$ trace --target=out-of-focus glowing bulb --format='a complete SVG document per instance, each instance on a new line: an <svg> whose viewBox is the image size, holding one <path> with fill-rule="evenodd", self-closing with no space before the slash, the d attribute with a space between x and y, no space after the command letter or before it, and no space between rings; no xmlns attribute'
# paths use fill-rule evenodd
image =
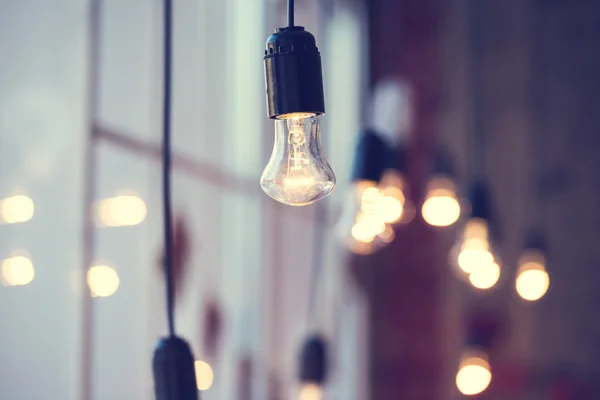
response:
<svg viewBox="0 0 600 400"><path fill-rule="evenodd" d="M98 214L100 221L103 225L111 227L126 226L133 226L141 223L145 218L147 214L147 208L144 200L137 196L133 195L120 195L120 196L104 199L99 202L98 207Z"/></svg>
<svg viewBox="0 0 600 400"><path fill-rule="evenodd" d="M443 177L437 177L432 179L428 186L426 198L422 207L422 215L425 221L432 226L441 227L449 226L455 223L460 216L461 209L460 204L457 198L454 184L450 179Z"/></svg>
<svg viewBox="0 0 600 400"><path fill-rule="evenodd" d="M386 225L378 219L372 215L363 213L361 213L356 217L356 222L352 228L352 231L351 231L353 238L360 242L369 243L373 241L376 236L382 234L386 229Z"/></svg>
<svg viewBox="0 0 600 400"><path fill-rule="evenodd" d="M92 296L97 297L107 297L113 295L118 289L120 282L117 272L111 267L103 265L89 267L87 274L87 280Z"/></svg>
<svg viewBox="0 0 600 400"><path fill-rule="evenodd" d="M212 367L207 362L201 361L195 361L194 365L195 367L195 371L197 387L199 391L205 391L211 388L213 384L214 379L214 375Z"/></svg>
<svg viewBox="0 0 600 400"><path fill-rule="evenodd" d="M318 116L311 113L294 113L280 116L275 122L275 138L273 150L271 157L261 176L260 183L264 192L274 199L282 203L294 206L303 206L314 202L330 194L336 184L336 178L325 156L321 146Z"/></svg>
<svg viewBox="0 0 600 400"><path fill-rule="evenodd" d="M30 259L24 256L15 256L5 259L2 263L2 278L5 283L10 286L17 286L29 284L34 279L35 275L34 267Z"/></svg>
<svg viewBox="0 0 600 400"><path fill-rule="evenodd" d="M390 226L386 224L384 231L379 234L378 237L385 243L391 243L395 238L395 233L394 229Z"/></svg>
<svg viewBox="0 0 600 400"><path fill-rule="evenodd" d="M494 257L489 248L487 225L485 221L478 219L472 219L467 222L464 231L457 260L459 266L465 273L470 274L480 267L485 267L494 262Z"/></svg>
<svg viewBox="0 0 600 400"><path fill-rule="evenodd" d="M321 400L323 395L322 389L320 385L315 383L305 383L301 388L299 393L298 400Z"/></svg>
<svg viewBox="0 0 600 400"><path fill-rule="evenodd" d="M376 202L376 214L379 219L385 223L392 224L400 220L402 216L403 210L403 201L396 197L391 195L384 195Z"/></svg>
<svg viewBox="0 0 600 400"><path fill-rule="evenodd" d="M467 355L462 358L456 378L456 384L458 389L462 394L470 396L479 394L486 390L491 382L492 378L492 374L490 366L484 355Z"/></svg>
<svg viewBox="0 0 600 400"><path fill-rule="evenodd" d="M33 217L35 208L33 200L27 196L23 195L18 195L0 200L0 217L2 222L7 224L16 223L20 223L28 221Z"/></svg>
<svg viewBox="0 0 600 400"><path fill-rule="evenodd" d="M478 289L485 290L489 289L495 286L498 281L500 277L500 267L495 261L490 263L484 263L479 265L469 276L469 281L471 285Z"/></svg>
<svg viewBox="0 0 600 400"><path fill-rule="evenodd" d="M531 301L536 301L540 299L545 295L549 288L550 282L550 278L544 266L545 262L543 254L535 250L530 250L522 255L519 261L519 267L516 280L516 289L518 293L524 300Z"/></svg>

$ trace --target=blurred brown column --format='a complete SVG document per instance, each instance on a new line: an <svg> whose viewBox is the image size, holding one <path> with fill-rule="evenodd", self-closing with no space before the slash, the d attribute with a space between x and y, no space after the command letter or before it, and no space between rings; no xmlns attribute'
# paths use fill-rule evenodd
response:
<svg viewBox="0 0 600 400"><path fill-rule="evenodd" d="M441 322L441 290L445 263L438 249L437 236L420 218L418 214L409 225L399 228L394 243L376 255L355 260L354 269L370 296L370 330L371 400L434 400L442 398L444 381ZM437 24L440 0L375 0L369 2L370 10L371 82L375 83L382 79L397 78L407 81L413 89L415 116L409 163L410 196L418 209L427 177L427 170L436 128L436 105L438 101L438 68L437 63L438 45Z"/></svg>

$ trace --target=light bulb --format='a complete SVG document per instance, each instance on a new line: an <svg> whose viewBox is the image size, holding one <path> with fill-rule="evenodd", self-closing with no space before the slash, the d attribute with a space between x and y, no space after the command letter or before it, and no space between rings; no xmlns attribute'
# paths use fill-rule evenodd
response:
<svg viewBox="0 0 600 400"><path fill-rule="evenodd" d="M485 354L481 353L466 353L462 358L456 378L456 384L458 389L462 394L470 396L479 394L486 390L491 382L492 376L490 365Z"/></svg>
<svg viewBox="0 0 600 400"><path fill-rule="evenodd" d="M27 196L21 195L11 197L0 200L0 221L9 224L16 223L20 223L28 221L33 217L35 208L33 200Z"/></svg>
<svg viewBox="0 0 600 400"><path fill-rule="evenodd" d="M101 265L97 265L89 268L87 275L87 280L92 296L97 297L108 297L114 294L118 289L120 282L117 272L112 267Z"/></svg>
<svg viewBox="0 0 600 400"><path fill-rule="evenodd" d="M498 281L500 277L501 270L499 265L495 262L489 263L483 263L478 266L469 276L469 281L471 285L478 289L485 290L490 289L495 286Z"/></svg>
<svg viewBox="0 0 600 400"><path fill-rule="evenodd" d="M34 279L35 275L34 267L30 259L24 256L18 255L5 259L2 263L1 268L2 272L2 276L4 283L10 286L19 286L28 284Z"/></svg>
<svg viewBox="0 0 600 400"><path fill-rule="evenodd" d="M305 383L301 388L299 393L298 400L321 400L323 397L323 393L322 389L320 385L315 383Z"/></svg>
<svg viewBox="0 0 600 400"><path fill-rule="evenodd" d="M97 206L99 220L103 226L111 227L130 226L134 226L143 222L147 214L147 207L143 199L135 195L121 195L119 196L100 200Z"/></svg>
<svg viewBox="0 0 600 400"><path fill-rule="evenodd" d="M282 203L294 206L302 206L315 202L331 193L336 183L335 175L326 159L321 146L318 116L311 113L294 113L279 116L275 121L275 139L272 155L262 174L260 182L264 192L274 199Z"/></svg>
<svg viewBox="0 0 600 400"><path fill-rule="evenodd" d="M194 365L195 367L195 371L197 387L199 391L205 391L211 388L213 384L214 380L214 373L212 367L207 362L201 361L195 361Z"/></svg>
<svg viewBox="0 0 600 400"><path fill-rule="evenodd" d="M468 221L465 227L460 247L457 261L461 270L468 274L474 273L477 268L488 266L494 262L494 257L490 249L490 245L488 241L488 229L487 224L483 219L473 218Z"/></svg>
<svg viewBox="0 0 600 400"><path fill-rule="evenodd" d="M460 216L461 209L456 194L455 186L449 178L443 177L435 177L428 183L427 195L422 207L422 215L424 220L430 225L438 227L450 226L456 222Z"/></svg>
<svg viewBox="0 0 600 400"><path fill-rule="evenodd" d="M544 266L545 263L544 256L540 251L534 250L529 250L522 255L519 260L519 267L515 284L517 292L524 300L531 301L536 301L542 298L546 293L550 284L550 278Z"/></svg>

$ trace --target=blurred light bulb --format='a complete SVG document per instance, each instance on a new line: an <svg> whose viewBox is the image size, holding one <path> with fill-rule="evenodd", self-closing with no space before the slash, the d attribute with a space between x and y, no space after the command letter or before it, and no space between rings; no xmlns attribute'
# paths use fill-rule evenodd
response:
<svg viewBox="0 0 600 400"><path fill-rule="evenodd" d="M545 295L549 288L550 282L550 278L544 266L545 262L544 256L540 251L534 250L529 250L522 255L519 261L519 267L516 280L516 289L518 293L524 300L531 301L536 301L540 299Z"/></svg>
<svg viewBox="0 0 600 400"><path fill-rule="evenodd" d="M391 170L385 172L381 180L380 189L382 196L377 200L376 207L376 213L379 219L388 224L394 224L398 222L402 219L404 212L406 200L403 190L404 188L404 178L400 173Z"/></svg>
<svg viewBox="0 0 600 400"><path fill-rule="evenodd" d="M330 194L336 183L335 175L325 157L321 144L318 116L311 113L295 113L280 116L275 122L275 138L273 150L271 157L261 176L260 183L264 192L274 199L282 203L294 206L303 206L314 202Z"/></svg>
<svg viewBox="0 0 600 400"><path fill-rule="evenodd" d="M194 365L195 367L195 371L196 377L197 387L199 391L205 391L211 388L214 380L214 375L212 367L207 362L201 361L195 361Z"/></svg>
<svg viewBox="0 0 600 400"><path fill-rule="evenodd" d="M2 278L5 283L10 286L17 286L29 284L34 279L35 275L34 267L30 259L24 256L15 256L5 259L2 263Z"/></svg>
<svg viewBox="0 0 600 400"><path fill-rule="evenodd" d="M426 198L422 207L422 215L424 220L430 225L438 227L445 227L454 224L460 216L461 209L456 194L455 186L451 180L445 177L434 177L428 185L427 194Z"/></svg>
<svg viewBox="0 0 600 400"><path fill-rule="evenodd" d="M484 263L479 265L469 276L469 281L474 287L478 289L485 290L489 289L495 286L498 281L500 277L501 272L500 267L495 261L490 263Z"/></svg>
<svg viewBox="0 0 600 400"><path fill-rule="evenodd" d="M97 297L107 297L113 295L118 289L120 282L119 276L115 270L109 266L97 265L89 268L87 274L87 280L92 296Z"/></svg>
<svg viewBox="0 0 600 400"><path fill-rule="evenodd" d="M395 238L395 233L394 229L390 226L386 224L384 231L379 234L378 237L385 243L391 243Z"/></svg>
<svg viewBox="0 0 600 400"><path fill-rule="evenodd" d="M0 200L0 215L2 222L9 224L14 223L20 223L28 221L33 218L35 206L32 199L27 196L21 195L11 197Z"/></svg>
<svg viewBox="0 0 600 400"><path fill-rule="evenodd" d="M485 267L494 262L494 257L489 248L487 224L484 220L478 219L470 219L467 223L465 227L457 259L458 265L465 273L470 274L480 267Z"/></svg>
<svg viewBox="0 0 600 400"><path fill-rule="evenodd" d="M323 395L321 386L315 383L305 383L301 388L299 393L298 400L321 400Z"/></svg>
<svg viewBox="0 0 600 400"><path fill-rule="evenodd" d="M361 242L365 243L369 243L373 241L375 237L385 232L386 228L386 224L381 221L373 215L364 213L359 213L356 218L356 221L351 231L353 238Z"/></svg>
<svg viewBox="0 0 600 400"><path fill-rule="evenodd" d="M121 195L116 197L108 198L101 200L98 205L98 215L101 223L105 226L111 227L128 226L132 226L142 223L147 214L147 208L144 200L137 196L133 195Z"/></svg>
<svg viewBox="0 0 600 400"><path fill-rule="evenodd" d="M490 366L484 354L467 354L462 358L456 378L456 384L458 389L462 394L470 396L479 394L486 390L491 382L492 375Z"/></svg>

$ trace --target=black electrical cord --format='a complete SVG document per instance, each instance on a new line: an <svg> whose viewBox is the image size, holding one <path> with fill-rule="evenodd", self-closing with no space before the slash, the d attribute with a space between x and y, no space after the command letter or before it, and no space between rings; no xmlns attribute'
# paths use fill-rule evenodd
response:
<svg viewBox="0 0 600 400"><path fill-rule="evenodd" d="M478 18L479 4L478 0L472 0L467 3L468 11L467 15L468 21L467 38L468 36L468 66L469 86L468 91L470 96L471 116L469 158L468 172L470 175L470 179L475 180L485 175L485 145L483 113L484 109L483 97L481 81L481 62L483 42L482 27L481 22Z"/></svg>
<svg viewBox="0 0 600 400"><path fill-rule="evenodd" d="M293 27L294 25L294 0L287 0L287 21L288 27Z"/></svg>
<svg viewBox="0 0 600 400"><path fill-rule="evenodd" d="M162 128L163 144L162 149L163 167L162 171L163 185L164 247L164 268L166 292L166 302L169 337L175 337L174 312L173 256L172 218L171 199L171 108L172 86L172 0L164 0L164 38L163 101L163 124Z"/></svg>

